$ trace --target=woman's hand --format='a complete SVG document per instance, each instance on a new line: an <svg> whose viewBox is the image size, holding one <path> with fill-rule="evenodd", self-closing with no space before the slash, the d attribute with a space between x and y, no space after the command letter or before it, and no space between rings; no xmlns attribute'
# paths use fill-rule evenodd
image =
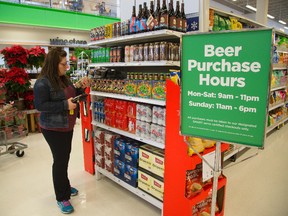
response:
<svg viewBox="0 0 288 216"><path fill-rule="evenodd" d="M72 99L72 97L67 100L68 102L68 110L74 110L77 106L77 104L72 102L73 97Z"/></svg>

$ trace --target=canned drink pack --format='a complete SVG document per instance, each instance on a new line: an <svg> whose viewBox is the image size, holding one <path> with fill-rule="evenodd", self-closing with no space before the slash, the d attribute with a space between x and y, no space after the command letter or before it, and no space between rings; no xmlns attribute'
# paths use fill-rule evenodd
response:
<svg viewBox="0 0 288 216"><path fill-rule="evenodd" d="M138 55L138 61L144 61L144 48L142 44L139 44L138 49L138 53L139 57Z"/></svg>
<svg viewBox="0 0 288 216"><path fill-rule="evenodd" d="M154 45L154 61L159 61L160 59L160 43L159 42L155 42Z"/></svg>
<svg viewBox="0 0 288 216"><path fill-rule="evenodd" d="M133 61L139 61L139 46L138 45L134 45L133 48Z"/></svg>
<svg viewBox="0 0 288 216"><path fill-rule="evenodd" d="M149 52L148 53L149 57L149 61L154 61L154 43L150 43L149 46Z"/></svg>
<svg viewBox="0 0 288 216"><path fill-rule="evenodd" d="M133 45L130 46L130 52L129 50L130 54L130 62L133 62L134 60L134 56L133 58L134 54L134 50L135 46Z"/></svg>
<svg viewBox="0 0 288 216"><path fill-rule="evenodd" d="M149 43L145 43L143 49L144 62L145 61L149 61Z"/></svg>
<svg viewBox="0 0 288 216"><path fill-rule="evenodd" d="M126 45L124 49L125 49L124 54L125 58L125 62L130 62L130 46L128 45Z"/></svg>

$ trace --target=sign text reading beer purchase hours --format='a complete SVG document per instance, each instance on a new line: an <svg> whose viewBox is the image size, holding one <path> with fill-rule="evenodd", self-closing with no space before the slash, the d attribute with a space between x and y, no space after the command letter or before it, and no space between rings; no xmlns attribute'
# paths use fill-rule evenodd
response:
<svg viewBox="0 0 288 216"><path fill-rule="evenodd" d="M206 72L217 72L222 73L226 72L245 73L251 72L254 73L259 73L261 69L261 63L257 62L247 62L249 61L239 62L235 61L233 62L227 61L226 58L231 57L239 57L243 48L240 46L215 47L214 45L204 45L204 54L205 58L214 57L224 57L220 61L212 62L214 61L199 62L194 59L188 59L188 71L195 71L199 72L203 71L206 74L199 73L199 85L214 86L233 87L237 87L241 88L245 87L245 77L237 77L233 76L229 77L214 76Z"/></svg>
<svg viewBox="0 0 288 216"><path fill-rule="evenodd" d="M265 132L269 98L269 82L271 73L271 67L272 29L253 29L234 32L225 32L205 33L182 35L182 42L181 77L181 122L180 130L182 135L201 137L207 139L217 140L229 143L236 143L251 146L263 147L265 140Z"/></svg>

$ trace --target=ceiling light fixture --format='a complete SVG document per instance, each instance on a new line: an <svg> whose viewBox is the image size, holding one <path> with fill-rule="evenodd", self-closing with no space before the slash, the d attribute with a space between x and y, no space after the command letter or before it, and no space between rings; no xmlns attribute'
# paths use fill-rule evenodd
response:
<svg viewBox="0 0 288 216"><path fill-rule="evenodd" d="M278 21L278 22L284 25L286 25L286 22L285 22L281 20Z"/></svg>
<svg viewBox="0 0 288 216"><path fill-rule="evenodd" d="M288 27L284 26L286 27L283 28L288 29Z"/></svg>
<svg viewBox="0 0 288 216"><path fill-rule="evenodd" d="M248 8L254 11L258 11L257 10L256 8L252 6L247 4L246 7L247 8Z"/></svg>
<svg viewBox="0 0 288 216"><path fill-rule="evenodd" d="M256 12L258 10L256 8L252 6L247 4L246 7ZM271 19L274 19L275 17L271 15L267 14L267 17Z"/></svg>

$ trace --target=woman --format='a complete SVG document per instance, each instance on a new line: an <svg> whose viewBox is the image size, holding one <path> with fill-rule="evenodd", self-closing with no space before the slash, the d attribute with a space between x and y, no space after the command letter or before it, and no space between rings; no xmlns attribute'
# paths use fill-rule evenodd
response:
<svg viewBox="0 0 288 216"><path fill-rule="evenodd" d="M78 112L78 108L77 104L72 102L72 98L84 92L83 88L88 87L89 83L86 78L82 80L80 88L75 88L72 83L66 75L68 64L66 58L67 54L62 48L52 48L46 56L42 70L34 86L34 102L36 109L40 111L40 125L42 133L50 148L53 156L53 163L52 170L54 190L55 191L57 203L62 213L70 213L74 211L74 209L70 202L70 196L78 195L78 190L70 186L68 175L68 166L70 155L73 130Z"/></svg>

